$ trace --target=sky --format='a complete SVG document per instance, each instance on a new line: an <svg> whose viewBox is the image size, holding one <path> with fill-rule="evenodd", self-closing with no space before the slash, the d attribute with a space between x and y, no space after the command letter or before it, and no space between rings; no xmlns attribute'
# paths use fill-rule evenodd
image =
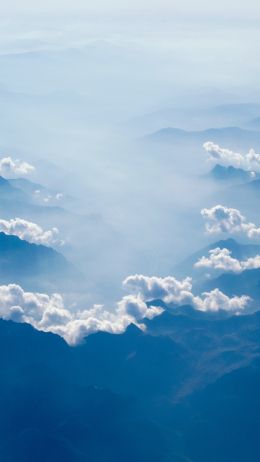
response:
<svg viewBox="0 0 260 462"><path fill-rule="evenodd" d="M162 0L151 0L149 3L144 0L134 0L130 2L126 0L122 1L115 0L111 1L98 0L94 2L87 2L83 0L77 0L73 2L66 0L50 0L40 1L25 0L22 3L16 0L11 0L1 7L2 14L9 14L14 15L18 13L33 14L38 14L44 12L51 14L55 12L59 14L81 11L118 16L123 16L130 13L131 14L145 12L152 16L158 14L177 16L181 15L194 18L199 17L217 18L230 17L237 19L249 19L256 20L260 10L259 4L256 0L252 0L238 4L235 0L212 2L201 0L194 2L187 0L182 1Z"/></svg>

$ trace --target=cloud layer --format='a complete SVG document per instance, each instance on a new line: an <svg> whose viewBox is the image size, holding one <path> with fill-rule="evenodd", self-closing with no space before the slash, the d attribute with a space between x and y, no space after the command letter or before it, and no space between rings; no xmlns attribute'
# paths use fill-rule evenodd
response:
<svg viewBox="0 0 260 462"><path fill-rule="evenodd" d="M194 264L195 268L201 268L218 270L226 272L232 272L239 273L245 270L254 269L260 268L260 255L256 255L255 257L248 258L247 260L241 261L232 257L232 252L225 248L220 248L218 247L209 251L209 256L207 257L203 256L199 261Z"/></svg>
<svg viewBox="0 0 260 462"><path fill-rule="evenodd" d="M160 299L168 304L184 305L188 304L201 311L218 311L222 310L238 312L244 310L250 301L250 297L246 296L229 298L218 289L208 292L203 293L201 296L194 296L192 292L192 278L187 278L181 281L176 280L174 277L158 278L160 277L149 277L141 275L134 275L126 278L123 284L125 288L134 291L137 296L142 298L147 301L156 299Z"/></svg>
<svg viewBox="0 0 260 462"><path fill-rule="evenodd" d="M41 331L54 333L64 338L67 343L71 345L77 344L83 340L83 338L91 334L101 331L117 334L124 332L127 326L132 323L142 326L139 322L146 318L150 319L162 313L162 308L156 307L148 307L140 297L132 296L127 296L117 303L115 311L109 311L101 305L95 305L90 309L74 313L65 308L63 299L60 294L54 294L50 296L43 294L26 292L18 285L12 284L10 285L0 286L0 316L2 319L31 324L35 328Z"/></svg>
<svg viewBox="0 0 260 462"><path fill-rule="evenodd" d="M7 178L11 177L11 178L15 177L26 176L33 172L36 168L30 164L29 163L18 160L14 160L10 157L5 157L0 160L0 175L2 175Z"/></svg>
<svg viewBox="0 0 260 462"><path fill-rule="evenodd" d="M62 243L58 239L59 229L55 228L45 231L38 225L32 222L27 221L20 218L16 218L9 220L0 220L0 232L10 235L14 235L18 237L31 243L40 244L44 245L49 246Z"/></svg>
<svg viewBox="0 0 260 462"><path fill-rule="evenodd" d="M244 234L250 239L260 239L260 229L253 223L247 222L245 217L241 213L239 210L233 208L229 208L221 205L217 205L209 209L202 209L201 214L205 222L206 231L210 234L228 233L229 234Z"/></svg>
<svg viewBox="0 0 260 462"><path fill-rule="evenodd" d="M237 168L250 172L260 172L260 154L258 154L252 149L247 153L245 155L232 151L228 149L222 148L218 145L210 141L203 144L204 148L208 154L209 160L213 162L221 165L227 167L231 166Z"/></svg>
<svg viewBox="0 0 260 462"><path fill-rule="evenodd" d="M88 310L72 311L65 307L63 297L59 294L48 295L39 293L25 292L19 285L13 284L0 286L0 317L5 320L31 324L35 329L46 332L51 332L60 336L70 345L76 345L89 335L101 331L116 334L123 333L130 324L134 324L141 328L145 328L141 322L145 319L152 319L164 312L163 308L156 306L146 306L148 301L158 298L167 303L177 305L191 304L196 310L207 311L215 311L224 310L237 313L244 310L250 302L250 297L244 296L230 298L217 289L204 293L199 297L192 294L192 284L189 278L179 281L171 277L162 278L134 275L129 277L123 282L124 287L134 293L125 296L117 303L113 310L109 310L102 305L95 305Z"/></svg>

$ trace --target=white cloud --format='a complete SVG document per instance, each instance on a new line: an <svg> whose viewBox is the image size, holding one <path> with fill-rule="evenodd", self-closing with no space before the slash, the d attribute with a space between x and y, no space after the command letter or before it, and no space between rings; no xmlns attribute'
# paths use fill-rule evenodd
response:
<svg viewBox="0 0 260 462"><path fill-rule="evenodd" d="M218 289L215 289L210 292L203 293L201 297L195 297L195 305L199 310L207 312L207 311L216 312L220 310L223 310L237 313L244 310L248 305L251 299L250 297L244 295L240 297L236 296L230 298Z"/></svg>
<svg viewBox="0 0 260 462"><path fill-rule="evenodd" d="M139 322L146 318L150 319L162 313L162 308L156 307L148 307L140 297L132 296L127 296L118 302L114 311L109 311L101 305L95 305L90 309L74 313L65 308L63 299L60 294L54 294L50 296L44 294L25 292L20 286L13 284L4 286L0 286L0 316L2 319L31 324L35 328L41 331L54 333L64 338L69 345L74 345L80 342L88 335L101 331L117 334L123 333L128 325L132 323L142 327Z"/></svg>
<svg viewBox="0 0 260 462"><path fill-rule="evenodd" d="M32 222L27 221L20 218L16 218L8 221L1 219L0 222L0 232L10 235L14 235L18 237L31 243L40 244L48 246L56 244L60 244L63 242L58 240L57 235L58 237L59 232L57 228L53 228L49 230L45 231L38 225Z"/></svg>
<svg viewBox="0 0 260 462"><path fill-rule="evenodd" d="M252 149L248 150L250 151L244 155L233 151L228 149L222 148L218 145L210 141L203 144L204 149L207 151L210 161L221 165L226 167L230 166L244 170L250 172L260 172L260 154L258 154Z"/></svg>
<svg viewBox="0 0 260 462"><path fill-rule="evenodd" d="M250 301L250 297L244 296L230 298L217 289L207 293L203 293L201 297L192 295L192 286L190 278L179 281L171 277L161 278L136 275L127 278L124 282L124 287L135 292L124 297L118 302L113 310L109 310L102 305L94 305L91 309L78 311L71 311L65 307L63 297L59 294L48 295L39 293L25 292L19 285L13 284L0 286L0 317L5 320L31 324L35 329L46 332L51 332L64 338L69 345L76 345L89 335L101 331L116 334L123 333L130 324L135 324L140 328L144 328L142 321L146 319L152 319L165 311L159 306L147 306L146 302L159 297L163 301L170 304L184 305L188 303L198 310L205 311L216 311L223 310L235 312L239 312L245 309Z"/></svg>
<svg viewBox="0 0 260 462"><path fill-rule="evenodd" d="M10 177L16 177L29 175L31 173L35 170L35 167L30 164L29 163L18 160L14 160L10 157L5 157L0 160L0 175L2 175L9 178Z"/></svg>
<svg viewBox="0 0 260 462"><path fill-rule="evenodd" d="M206 231L210 234L226 233L233 234L239 234L237 233L245 234L248 238L252 239L256 239L260 238L260 228L257 228L255 224L250 222L247 222L245 217L241 213L239 210L233 208L229 208L221 205L217 205L209 209L204 208L201 212L202 217L204 218L205 222Z"/></svg>
<svg viewBox="0 0 260 462"><path fill-rule="evenodd" d="M174 303L178 304L180 303L184 304L185 303L189 304L191 302L192 278L186 278L180 281L171 276L163 278L154 276L150 277L135 274L128 277L122 282L125 289L129 289L140 296L142 296L146 301L159 299L162 300L166 303Z"/></svg>
<svg viewBox="0 0 260 462"><path fill-rule="evenodd" d="M161 278L155 277L149 277L141 275L135 275L127 277L123 283L123 284L126 289L134 290L137 296L147 301L159 298L166 303L182 305L189 304L199 311L217 311L222 310L238 312L246 308L251 299L247 296L229 298L218 289L205 293L200 296L194 296L192 292L192 279L189 278L179 281L172 277Z"/></svg>
<svg viewBox="0 0 260 462"><path fill-rule="evenodd" d="M208 257L203 256L194 266L197 268L202 268L218 270L226 272L232 272L239 273L245 270L250 269L255 269L260 268L260 255L257 255L254 257L249 258L243 261L241 261L232 257L232 252L226 248L222 248L217 247L217 248L210 250Z"/></svg>

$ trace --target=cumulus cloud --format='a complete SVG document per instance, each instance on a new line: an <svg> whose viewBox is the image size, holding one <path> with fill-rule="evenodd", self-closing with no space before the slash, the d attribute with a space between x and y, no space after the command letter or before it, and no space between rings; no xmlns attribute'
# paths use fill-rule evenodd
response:
<svg viewBox="0 0 260 462"><path fill-rule="evenodd" d="M40 244L48 246L62 243L62 241L59 241L57 237L60 231L56 228L53 228L49 230L44 231L40 226L32 222L27 221L20 218L16 218L9 220L0 220L0 232L10 235L14 235L18 237L31 243Z"/></svg>
<svg viewBox="0 0 260 462"><path fill-rule="evenodd" d="M258 154L252 149L248 150L250 151L244 155L225 148L221 148L218 144L208 141L202 145L208 154L209 160L213 162L221 165L226 167L231 166L237 168L242 169L249 172L260 172L260 154Z"/></svg>
<svg viewBox="0 0 260 462"><path fill-rule="evenodd" d="M5 157L1 159L0 160L0 175L2 175L6 177L13 177L26 176L33 172L36 168L30 164L29 163L18 160L14 160L10 157Z"/></svg>
<svg viewBox="0 0 260 462"><path fill-rule="evenodd" d="M201 296L194 296L192 292L192 278L187 278L179 281L172 277L158 278L160 277L149 277L141 275L133 275L128 277L124 280L123 284L126 289L133 290L137 296L147 301L155 299L160 299L166 303L181 305L190 304L194 308L201 311L218 311L222 310L238 312L244 310L251 300L249 296L235 297L230 298L218 289L208 292L203 293Z"/></svg>
<svg viewBox="0 0 260 462"><path fill-rule="evenodd" d="M254 257L249 258L243 261L241 261L232 257L232 252L225 248L220 248L218 247L209 251L209 256L207 257L203 256L199 261L194 264L195 268L202 268L209 269L218 270L226 272L232 272L239 273L245 270L250 269L255 269L260 268L260 255L257 255Z"/></svg>
<svg viewBox="0 0 260 462"><path fill-rule="evenodd" d="M195 305L197 309L205 312L209 311L214 312L221 310L237 313L244 310L248 305L251 300L249 296L244 295L240 297L236 296L230 298L218 289L215 289L210 292L204 292L201 297L195 297Z"/></svg>
<svg viewBox="0 0 260 462"><path fill-rule="evenodd" d="M171 276L163 278L154 276L150 277L142 275L131 275L124 280L123 283L124 288L132 291L148 301L157 299L162 300L166 303L190 303L191 299L192 279L188 277L180 281Z"/></svg>
<svg viewBox="0 0 260 462"><path fill-rule="evenodd" d="M202 209L201 214L205 222L206 231L210 234L226 233L233 234L239 234L237 233L245 234L248 238L253 239L260 239L260 229L253 223L247 222L245 217L241 213L239 210L233 208L229 208L221 205L217 205L213 207L208 209Z"/></svg>
<svg viewBox="0 0 260 462"><path fill-rule="evenodd" d="M45 294L26 292L18 285L14 284L0 286L0 316L2 319L31 324L35 329L46 332L51 332L63 337L68 344L73 345L77 344L83 340L88 335L101 331L117 334L124 332L127 326L132 323L142 327L141 321L145 318L151 319L156 316L162 313L162 308L158 307L147 307L143 299L137 296L130 295L125 297L119 302L118 302L114 311L108 311L103 305L94 305L91 309L77 312L73 312L64 307L64 300L60 294L54 294L50 296Z"/></svg>
<svg viewBox="0 0 260 462"><path fill-rule="evenodd" d="M116 334L123 333L130 324L134 324L143 329L142 320L147 319L152 319L164 312L163 308L147 304L147 302L158 297L166 303L182 305L188 303L198 310L205 311L215 311L224 310L237 313L245 309L250 301L250 297L244 296L230 298L217 289L203 293L200 297L192 295L192 284L190 278L179 281L171 277L162 278L139 275L128 276L122 285L132 293L123 297L111 311L102 305L95 305L87 310L73 311L65 307L62 295L58 294L49 295L39 293L25 292L19 285L13 284L0 286L0 317L5 320L11 320L15 322L28 323L38 330L46 332L51 332L60 336L70 345L76 345L89 335L101 331Z"/></svg>

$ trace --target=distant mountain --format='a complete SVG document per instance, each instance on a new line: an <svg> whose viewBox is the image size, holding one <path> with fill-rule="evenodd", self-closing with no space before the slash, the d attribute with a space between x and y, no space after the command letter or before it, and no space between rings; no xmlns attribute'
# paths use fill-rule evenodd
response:
<svg viewBox="0 0 260 462"><path fill-rule="evenodd" d="M240 191L242 193L248 193L259 194L260 190L260 179L256 179L249 182L247 182L243 184L237 185L235 188L236 191Z"/></svg>
<svg viewBox="0 0 260 462"><path fill-rule="evenodd" d="M212 202L225 204L226 206L238 208L239 210L243 210L247 215L250 215L252 220L258 220L259 195L260 189L260 181L258 176L255 177L257 178L250 181L245 181L237 182L231 185L227 183L227 187L219 191L215 192L212 196L211 200Z"/></svg>
<svg viewBox="0 0 260 462"><path fill-rule="evenodd" d="M30 325L0 321L0 365L2 373L0 384L0 459L6 462L27 462L31 460L54 462L61 460L65 462L123 462L142 462L146 461L155 462L218 462L243 461L258 462L260 457L258 417L260 413L259 387L260 383L260 312L250 316L237 316L219 319L194 311L189 307L182 307L176 311L169 309L159 317L147 322L147 331L143 332L131 325L124 334L116 335L100 333L88 337L85 343L75 348L68 347L63 340L54 335L37 332Z"/></svg>
<svg viewBox="0 0 260 462"><path fill-rule="evenodd" d="M51 248L30 243L15 236L8 235L0 231L0 284L5 284L14 283L21 284L26 290L46 290L51 291L59 289L67 290L68 286L71 289L82 282L82 276L80 272L59 253Z"/></svg>
<svg viewBox="0 0 260 462"><path fill-rule="evenodd" d="M221 181L247 181L253 178L252 177L250 173L251 172L247 172L241 169L232 167L233 166L226 167L216 164L212 170L211 169L210 175L214 180Z"/></svg>
<svg viewBox="0 0 260 462"><path fill-rule="evenodd" d="M66 209L60 206L38 204L31 201L30 197L22 191L9 185L10 188L5 185L1 193L1 185L0 188L0 214L2 219L10 219L16 217L22 218L26 220L35 222L44 227L59 227L63 228L64 226L71 227L81 223L85 221L92 221L92 216L82 216Z"/></svg>
<svg viewBox="0 0 260 462"><path fill-rule="evenodd" d="M23 191L16 187L11 184L9 180L7 180L1 176L0 177L0 200L9 199L7 200L20 201L28 201L29 199L29 195L28 195Z"/></svg>
<svg viewBox="0 0 260 462"><path fill-rule="evenodd" d="M174 274L176 274L183 277L188 274L189 275L194 274L196 276L198 270L194 270L194 264L201 258L208 255L209 251L217 247L221 248L226 248L232 252L232 256L237 259L242 260L252 257L260 253L260 245L254 244L242 244L238 242L233 238L229 238L229 239L217 241L201 249L188 257L177 265L175 267L173 270Z"/></svg>
<svg viewBox="0 0 260 462"><path fill-rule="evenodd" d="M62 194L58 192L45 187L38 183L35 183L27 179L23 178L16 178L14 179L9 179L8 181L10 185L22 191L26 194L27 199L31 202L35 204L39 204L53 206L68 204L72 203L72 198Z"/></svg>
<svg viewBox="0 0 260 462"><path fill-rule="evenodd" d="M253 300L253 306L258 309L260 301L260 269L250 269L238 274L234 273L225 273L221 275L215 279L211 279L204 283L201 289L206 290L211 290L215 288L218 288L225 293L230 296L239 295L237 296L245 295L249 295Z"/></svg>
<svg viewBox="0 0 260 462"><path fill-rule="evenodd" d="M172 144L202 145L205 141L213 141L225 147L231 147L234 149L248 149L252 147L260 149L260 132L234 127L214 128L198 131L188 131L170 127L162 129L143 138L144 141L155 143Z"/></svg>
<svg viewBox="0 0 260 462"><path fill-rule="evenodd" d="M248 122L258 117L260 113L260 104L248 103L240 104L228 104L210 107L199 108L167 107L154 112L137 117L129 121L125 125L136 132L139 136L153 132L168 127L179 127L185 130L202 130L206 128L215 127L217 128L225 126L229 127L231 126L244 127L249 129L258 130L258 126L248 124Z"/></svg>
<svg viewBox="0 0 260 462"><path fill-rule="evenodd" d="M248 128L252 130L260 130L260 117L256 117L247 124Z"/></svg>

